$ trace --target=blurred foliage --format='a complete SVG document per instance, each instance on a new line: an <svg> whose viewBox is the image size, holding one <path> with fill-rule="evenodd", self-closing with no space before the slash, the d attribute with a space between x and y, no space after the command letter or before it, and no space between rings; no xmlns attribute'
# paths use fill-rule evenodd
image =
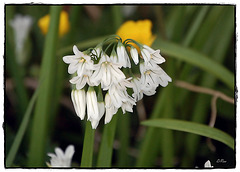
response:
<svg viewBox="0 0 240 172"><path fill-rule="evenodd" d="M124 21L131 20L150 19L153 24L153 33L158 36L153 44L153 48L160 49L162 54L166 59L163 69L172 77L173 81L167 88L159 88L156 94L150 97L144 96L143 101L139 102L133 113L129 113L118 117L115 138L113 133L112 148L107 155L107 164L102 166L130 168L146 167L153 168L163 168L167 167L176 168L193 168L197 166L201 169L207 160L211 161L214 167L233 168L236 164L235 151L219 141L212 140L215 150L210 149L207 138L192 134L166 129L142 126L140 122L148 119L163 118L173 118L208 125L211 115L211 102L212 96L194 92L175 86L175 80L181 80L196 85L209 88L223 93L230 97L235 98L234 88L235 80L235 20L235 6L229 5L155 5L123 6L101 5L97 6L91 5L70 5L62 6L62 9L69 13L70 31L62 37L51 41L52 45L45 45L46 36L42 35L37 23L39 19L49 13L51 6L43 5L13 5L7 4L5 10L6 17L5 24L6 31L5 64L5 102L4 106L5 152L7 158L21 124L34 92L44 79L41 75L52 75L50 80L51 98L47 98L50 109L45 111L42 115L48 118L48 123L43 126L43 120L34 131L41 130L45 127L46 133L42 141L35 143L35 147L30 148L31 142L35 137L32 132L35 112L32 111L25 133L11 165L6 167L24 167L33 166L28 158L36 157L38 166L46 167L45 162L49 161L48 152L53 152L55 145L64 149L70 144L75 145L75 153L73 159L73 166L78 168L81 163L85 125L86 120L82 121L76 116L71 102L70 93L69 75L67 73L67 66L62 62L62 57L72 52L72 46L76 44L81 51L94 46L107 35L114 34ZM15 48L13 35L9 22L17 14L30 15L34 21L29 38L32 49L28 63L23 67L17 65L14 55ZM236 118L234 105L218 98L217 103L217 115L215 127L230 135L235 139ZM95 140L93 154L93 167L101 166L100 161L105 154L97 155L102 148L101 141L105 136L103 129L104 124L101 120L99 126L95 132ZM54 59L49 66L43 64L43 57ZM44 54L45 46L50 46L49 51L53 50L52 54ZM217 163L217 159L224 159L227 163ZM41 151L34 153L38 143ZM55 70L49 70L54 66ZM40 120L42 114L38 114Z"/></svg>

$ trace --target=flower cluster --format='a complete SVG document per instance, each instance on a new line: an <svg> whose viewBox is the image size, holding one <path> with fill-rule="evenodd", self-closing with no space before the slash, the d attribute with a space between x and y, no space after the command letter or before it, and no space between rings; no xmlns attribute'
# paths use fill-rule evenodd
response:
<svg viewBox="0 0 240 172"><path fill-rule="evenodd" d="M83 120L85 116L87 107L87 119L91 122L93 130L97 127L100 120L105 112L105 124L109 123L112 119L113 115L117 113L118 109L121 109L123 113L127 112L133 112L133 105L136 105L137 101L143 98L143 94L150 96L155 94L156 88L160 85L164 87L168 85L168 82L171 82L171 78L167 75L159 65L166 61L160 54L160 50L154 50L148 46L131 39L127 39L123 42L119 36L114 35L106 39L95 47L82 52L75 46L73 46L74 55L63 56L63 61L69 65L67 73L75 75L69 82L76 86L72 91L71 96L75 110L80 119Z"/></svg>

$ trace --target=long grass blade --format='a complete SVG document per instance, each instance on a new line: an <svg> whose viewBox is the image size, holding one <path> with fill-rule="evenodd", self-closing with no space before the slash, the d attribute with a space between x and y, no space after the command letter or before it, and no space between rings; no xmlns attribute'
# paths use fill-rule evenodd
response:
<svg viewBox="0 0 240 172"><path fill-rule="evenodd" d="M32 167L39 167L44 165L44 161L46 154L45 146L47 137L48 128L48 121L51 109L51 98L54 96L52 91L56 85L54 83L55 62L56 52L56 48L58 36L59 17L61 9L61 6L50 6L50 24L47 36L45 42L43 58L41 66L40 80L45 80L42 82L42 86L40 90L40 94L38 97L37 101L33 120L32 129L29 152L29 158L28 165Z"/></svg>
<svg viewBox="0 0 240 172"><path fill-rule="evenodd" d="M11 167L11 166L13 163L16 155L18 151L20 145L24 136L25 132L29 122L36 99L39 93L39 87L34 93L29 103L20 126L15 138L8 154L6 160L6 167Z"/></svg>
<svg viewBox="0 0 240 172"><path fill-rule="evenodd" d="M206 56L198 52L192 50L188 48L186 48L171 42L163 40L159 38L155 41L154 45L156 45L153 47L160 47L162 53L180 60L182 60L188 63L198 67L205 71L210 73L215 76L224 83L231 89L233 90L234 88L234 76L232 72L231 72L223 66L217 63Z"/></svg>
<svg viewBox="0 0 240 172"><path fill-rule="evenodd" d="M210 127L206 125L201 124L187 121L171 119L154 119L150 120L144 121L140 124L153 127L157 127L174 130L187 132L203 136L211 138L221 142L225 144L231 148L234 149L234 139L228 134L218 129Z"/></svg>

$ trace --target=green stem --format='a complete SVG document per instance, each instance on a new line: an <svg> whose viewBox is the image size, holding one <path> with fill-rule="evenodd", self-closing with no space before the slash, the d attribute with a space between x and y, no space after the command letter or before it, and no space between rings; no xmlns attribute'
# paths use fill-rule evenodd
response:
<svg viewBox="0 0 240 172"><path fill-rule="evenodd" d="M118 116L123 114L121 112L120 109L113 117L109 124L104 125L104 128L101 143L99 152L97 162L97 167L111 167L112 157L113 149L113 145L115 134L116 127L117 123Z"/></svg>
<svg viewBox="0 0 240 172"><path fill-rule="evenodd" d="M92 128L91 126L91 122L89 121L87 121L86 124L86 126L84 138L83 149L81 163L81 167L92 167L93 154L94 140L94 136L95 132Z"/></svg>
<svg viewBox="0 0 240 172"><path fill-rule="evenodd" d="M130 140L129 142L130 134L129 135L130 127L130 114L128 113L123 114L125 115L120 115L118 121L117 131L120 144L120 147L118 151L118 167L127 167L129 164L129 158L128 154L129 144Z"/></svg>

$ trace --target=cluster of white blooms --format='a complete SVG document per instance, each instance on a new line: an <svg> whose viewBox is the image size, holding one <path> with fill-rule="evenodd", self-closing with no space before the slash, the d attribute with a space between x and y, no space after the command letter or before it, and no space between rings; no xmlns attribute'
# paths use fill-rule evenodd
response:
<svg viewBox="0 0 240 172"><path fill-rule="evenodd" d="M63 61L69 65L67 73L75 75L69 82L75 85L75 89L72 90L71 96L75 110L80 119L83 120L85 116L86 108L87 106L87 118L91 123L93 129L96 129L100 120L105 112L105 124L110 122L114 114L116 114L119 108L121 108L123 113L127 112L133 112L133 105L136 105L137 101L143 98L143 94L150 96L155 94L156 88L160 85L164 87L168 85L168 82L171 82L171 78L167 75L159 65L166 61L160 54L160 50L154 50L147 46L130 39L126 40L123 43L120 37L113 36L107 39L95 47L82 52L74 45L73 48L74 55L63 56ZM139 51L132 45L134 44L139 47Z"/></svg>

